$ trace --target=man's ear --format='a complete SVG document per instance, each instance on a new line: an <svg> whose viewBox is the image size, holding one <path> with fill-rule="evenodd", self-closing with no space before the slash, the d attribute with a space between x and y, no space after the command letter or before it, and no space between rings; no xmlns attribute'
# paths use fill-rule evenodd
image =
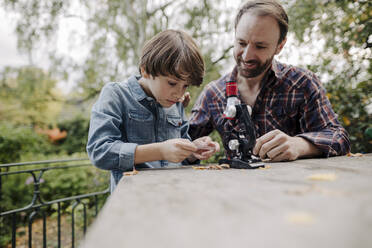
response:
<svg viewBox="0 0 372 248"><path fill-rule="evenodd" d="M144 78L149 79L150 75L147 73L143 67L141 67L141 74Z"/></svg>
<svg viewBox="0 0 372 248"><path fill-rule="evenodd" d="M281 43L277 46L275 54L276 55L280 53L286 43L287 39L286 37Z"/></svg>

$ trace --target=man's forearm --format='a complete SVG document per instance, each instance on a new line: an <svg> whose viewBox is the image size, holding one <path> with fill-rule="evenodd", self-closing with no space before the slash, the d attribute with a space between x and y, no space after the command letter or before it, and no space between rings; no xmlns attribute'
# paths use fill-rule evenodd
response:
<svg viewBox="0 0 372 248"><path fill-rule="evenodd" d="M350 150L350 141L347 133L345 129L341 126L337 126L333 127L330 127L319 132L308 132L297 135L296 137L300 137L304 139L312 144L320 150L322 155L326 157L332 156L343 155L347 154Z"/></svg>

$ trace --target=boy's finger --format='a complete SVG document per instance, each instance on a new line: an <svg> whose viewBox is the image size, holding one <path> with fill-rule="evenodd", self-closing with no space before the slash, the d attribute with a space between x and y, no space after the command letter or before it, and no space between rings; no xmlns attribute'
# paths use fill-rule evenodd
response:
<svg viewBox="0 0 372 248"><path fill-rule="evenodd" d="M197 153L193 153L194 157L200 160L204 160L209 158L209 156L207 156Z"/></svg>
<svg viewBox="0 0 372 248"><path fill-rule="evenodd" d="M183 140L178 143L179 147L185 150L191 151L194 152L198 150L197 146L193 143L188 140L185 139Z"/></svg>
<svg viewBox="0 0 372 248"><path fill-rule="evenodd" d="M216 152L220 151L220 148L219 143L215 142L212 142L211 147L212 145L215 150L215 152Z"/></svg>
<svg viewBox="0 0 372 248"><path fill-rule="evenodd" d="M214 146L210 146L209 144L202 143L199 143L195 144L199 151L200 150L209 150L214 149Z"/></svg>
<svg viewBox="0 0 372 248"><path fill-rule="evenodd" d="M197 153L193 153L193 156L198 159L201 160L205 159L204 158L203 156Z"/></svg>
<svg viewBox="0 0 372 248"><path fill-rule="evenodd" d="M215 152L211 150L212 151L206 151L201 153L202 156L206 157L210 156Z"/></svg>
<svg viewBox="0 0 372 248"><path fill-rule="evenodd" d="M219 144L215 142L212 142L208 144L207 145L203 150L208 151L214 152L218 152L220 149Z"/></svg>

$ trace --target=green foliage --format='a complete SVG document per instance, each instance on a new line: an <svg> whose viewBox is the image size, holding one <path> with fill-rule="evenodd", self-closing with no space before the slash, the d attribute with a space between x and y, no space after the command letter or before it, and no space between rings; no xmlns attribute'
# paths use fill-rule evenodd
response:
<svg viewBox="0 0 372 248"><path fill-rule="evenodd" d="M322 35L326 40L326 48L331 48L334 53L342 54L349 51L353 48L357 47L364 48L370 48L372 44L369 37L372 32L372 4L367 0L354 1L340 0L329 0L325 1L319 0L296 0L289 4L289 9L288 13L291 21L290 24L292 29L300 41L305 41L310 33L316 30L313 28L318 28Z"/></svg>
<svg viewBox="0 0 372 248"><path fill-rule="evenodd" d="M57 170L53 170L47 171L43 177L45 181L41 188L41 194L44 199L53 200L66 197L89 193L89 192L102 191L108 188L109 184L109 173L101 170L96 169L93 165L88 167L80 167L67 169Z"/></svg>
<svg viewBox="0 0 372 248"><path fill-rule="evenodd" d="M288 11L290 22L290 28L300 43L312 47L316 39L325 41L318 54L313 56L317 58L310 66L305 60L302 65L314 71L322 78L327 78L323 81L335 112L339 114L339 119L349 133L353 152L372 152L371 138L365 134L366 130L371 127L371 113L367 113L367 106L372 102L372 64L370 60L372 44L370 38L372 31L372 6L370 1L320 0L297 0L288 2Z"/></svg>
<svg viewBox="0 0 372 248"><path fill-rule="evenodd" d="M49 142L46 135L36 133L34 128L30 126L15 125L10 123L0 122L0 164L5 163L11 163L23 161L27 161L42 160L51 157L61 156L83 153L85 157L85 150L89 126L89 120L84 117L78 116L73 119L60 122L57 126L62 130L66 130L68 135L64 140L59 141L55 144Z"/></svg>
<svg viewBox="0 0 372 248"><path fill-rule="evenodd" d="M27 204L31 202L32 198L32 185L26 184L27 178L31 176L31 174L19 174L15 175L8 175L2 177L2 196L1 209L6 211L23 207L27 206Z"/></svg>
<svg viewBox="0 0 372 248"><path fill-rule="evenodd" d="M46 154L50 153L52 149L45 136L40 135L34 132L33 128L26 126L16 126L6 123L0 122L0 163L7 163L16 162L20 160L22 156L27 156L27 154L31 154L32 157L34 153L35 154Z"/></svg>
<svg viewBox="0 0 372 248"><path fill-rule="evenodd" d="M64 151L68 154L72 154L78 152L85 152L86 142L87 144L89 125L89 121L87 118L80 116L76 116L75 118L58 123L58 128L62 131L67 131L67 137L63 140L58 142L59 144L57 148Z"/></svg>
<svg viewBox="0 0 372 248"><path fill-rule="evenodd" d="M230 13L229 9L221 7L221 1L195 1L191 2L186 0L170 1L152 1L146 0L136 1L132 0L124 1L120 0L92 1L78 0L80 1L66 0L62 1L38 0L17 1L3 0L3 6L10 11L17 13L23 18L16 18L18 42L19 49L33 58L35 48L47 43L51 61L51 71L65 80L71 75L82 75L77 81L84 99L94 98L98 94L104 83L125 79L131 74L139 72L137 66L143 44L158 32L168 28L187 30L195 38L205 54L210 54L217 60L207 66L213 67L224 60L218 60L221 54L225 54L225 49L230 50L230 44L223 45L222 38L226 32L231 30L231 18L220 18L226 13ZM56 37L61 23L73 19L84 25L86 33L69 40L69 46L73 48L84 44L85 56L82 62L78 62L69 55L57 53L57 42L50 42Z"/></svg>
<svg viewBox="0 0 372 248"><path fill-rule="evenodd" d="M21 149L21 142L12 138L11 138L0 136L0 159L1 163L9 163L13 161L17 161L20 157L20 154L12 151L20 151Z"/></svg>
<svg viewBox="0 0 372 248"><path fill-rule="evenodd" d="M340 78L330 81L326 86L330 100L335 111L341 117L340 120L343 125L349 133L352 146L352 152L359 152L368 153L372 152L372 137L369 137L366 133L368 128L372 128L372 119L370 114L366 110L365 106L372 103L372 85L370 82L364 81L360 83L355 87L350 86L345 78Z"/></svg>
<svg viewBox="0 0 372 248"><path fill-rule="evenodd" d="M52 122L56 115L57 106L52 104L57 102L56 95L53 91L56 84L56 81L52 79L50 75L35 67L27 67L15 68L5 67L0 73L0 97L1 101L0 116L0 121L3 120L11 121L12 123L23 124L40 125L42 126Z"/></svg>

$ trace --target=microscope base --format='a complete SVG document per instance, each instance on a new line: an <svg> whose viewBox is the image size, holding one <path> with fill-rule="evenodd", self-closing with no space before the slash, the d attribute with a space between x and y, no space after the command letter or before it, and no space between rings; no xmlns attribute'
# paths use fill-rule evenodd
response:
<svg viewBox="0 0 372 248"><path fill-rule="evenodd" d="M256 169L261 167L264 168L265 166L260 159L250 159L249 161L245 161L235 158L231 159L221 159L219 160L219 164L229 164L230 166L230 168L241 169Z"/></svg>

